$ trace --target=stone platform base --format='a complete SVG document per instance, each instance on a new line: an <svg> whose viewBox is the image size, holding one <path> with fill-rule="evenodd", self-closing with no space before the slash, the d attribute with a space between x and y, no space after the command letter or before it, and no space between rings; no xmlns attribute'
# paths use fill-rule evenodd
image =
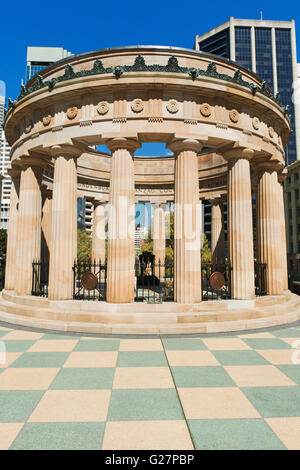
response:
<svg viewBox="0 0 300 470"><path fill-rule="evenodd" d="M106 334L139 334L143 335L168 334L189 334L227 332L263 328L291 323L300 319L300 296L293 294L289 291L285 291L283 295L259 297L248 301L231 300L217 301L207 301L192 305L169 302L158 304L137 303L125 304L110 304L105 302L72 300L66 301L53 301L43 298L28 296L17 296L11 291L4 291L0 295L0 321L28 327L70 332Z"/></svg>

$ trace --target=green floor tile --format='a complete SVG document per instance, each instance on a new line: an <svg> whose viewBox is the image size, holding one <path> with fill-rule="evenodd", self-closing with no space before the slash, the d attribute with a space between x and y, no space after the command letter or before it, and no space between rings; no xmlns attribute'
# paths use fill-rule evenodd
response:
<svg viewBox="0 0 300 470"><path fill-rule="evenodd" d="M231 350L224 350L220 351L212 351L213 354L219 362L223 365L256 365L269 364L269 362L260 355L260 354L253 350L237 350L239 351Z"/></svg>
<svg viewBox="0 0 300 470"><path fill-rule="evenodd" d="M192 366L187 366L183 367L171 367L173 378L177 388L190 387L236 387L236 385L231 378L227 373L222 367L214 366L202 366L198 367Z"/></svg>
<svg viewBox="0 0 300 470"><path fill-rule="evenodd" d="M285 338L300 338L300 327L299 329L295 328L286 328L284 329L276 330L272 332L273 335L280 338L280 337Z"/></svg>
<svg viewBox="0 0 300 470"><path fill-rule="evenodd" d="M211 420L189 420L188 424L192 437L196 450L276 450L285 449L284 445L268 426L263 419L213 419Z"/></svg>
<svg viewBox="0 0 300 470"><path fill-rule="evenodd" d="M240 388L261 415L263 417L300 417L300 387L296 386L287 386L283 387L254 387Z"/></svg>
<svg viewBox="0 0 300 470"><path fill-rule="evenodd" d="M77 344L74 349L74 351L80 351L84 352L93 351L93 352L98 351L118 351L119 347L119 340L82 340L77 343Z"/></svg>
<svg viewBox="0 0 300 470"><path fill-rule="evenodd" d="M62 367L68 357L70 353L68 352L26 352L13 363L10 367L17 368L26 368L24 367L33 368L41 368L46 367L44 368L51 367L53 368L58 367Z"/></svg>
<svg viewBox="0 0 300 470"><path fill-rule="evenodd" d="M201 339L177 338L163 338L162 341L164 346L166 350L202 350L207 349L206 345L204 343Z"/></svg>
<svg viewBox="0 0 300 470"><path fill-rule="evenodd" d="M300 385L300 364L291 364L287 365L277 365L278 370L279 369L292 380L299 385ZM300 409L299 411L299 417L300 415Z"/></svg>
<svg viewBox="0 0 300 470"><path fill-rule="evenodd" d="M52 383L50 389L79 389L111 389L113 381L115 368L62 368L59 372Z"/></svg>
<svg viewBox="0 0 300 470"><path fill-rule="evenodd" d="M176 391L173 389L144 389L140 390L112 390L112 392L108 414L108 421L154 420L172 420L183 419L183 415L180 403Z"/></svg>
<svg viewBox="0 0 300 470"><path fill-rule="evenodd" d="M80 336L78 335L73 335L73 337L70 333L70 335L58 334L52 333L54 334L48 333L46 334L45 334L39 339L44 340L76 340L80 339Z"/></svg>
<svg viewBox="0 0 300 470"><path fill-rule="evenodd" d="M35 342L36 341L28 340L4 340L5 342L6 351L9 352L24 352L28 350Z"/></svg>
<svg viewBox="0 0 300 470"><path fill-rule="evenodd" d="M10 332L5 330L0 330L0 338L8 334Z"/></svg>
<svg viewBox="0 0 300 470"><path fill-rule="evenodd" d="M144 367L168 366L167 361L165 355L163 351L132 351L128 352L126 351L118 352L117 367L141 367L146 366Z"/></svg>
<svg viewBox="0 0 300 470"><path fill-rule="evenodd" d="M243 338L243 341L251 347L251 348L259 350L268 349L290 349L290 345L285 342L280 340L281 339L273 338Z"/></svg>
<svg viewBox="0 0 300 470"><path fill-rule="evenodd" d="M43 395L45 391L27 391L29 390L22 391L18 391L11 390L7 391L0 391L0 422L23 422L27 420L38 403Z"/></svg>
<svg viewBox="0 0 300 470"><path fill-rule="evenodd" d="M103 436L104 435L105 423L101 422L67 423L26 423L9 449L16 450L100 450L102 446Z"/></svg>

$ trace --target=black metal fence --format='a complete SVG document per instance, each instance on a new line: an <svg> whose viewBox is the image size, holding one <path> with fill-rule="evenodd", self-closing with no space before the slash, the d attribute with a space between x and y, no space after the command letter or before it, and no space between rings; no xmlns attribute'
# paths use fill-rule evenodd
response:
<svg viewBox="0 0 300 470"><path fill-rule="evenodd" d="M49 263L44 261L36 261L32 263L32 289L31 294L34 296L39 296L48 297L48 289L49 267Z"/></svg>
<svg viewBox="0 0 300 470"><path fill-rule="evenodd" d="M231 279L231 269L229 263L223 264L203 263L201 267L202 283L202 300L207 301L205 300L231 299L231 289L230 285Z"/></svg>
<svg viewBox="0 0 300 470"><path fill-rule="evenodd" d="M174 300L174 267L173 263L161 263L160 261L156 264L136 263L135 268L135 302L160 303Z"/></svg>
<svg viewBox="0 0 300 470"><path fill-rule="evenodd" d="M266 268L267 270L267 265L262 263L259 263L255 261L254 265L255 285L255 295L258 296L262 296L267 295L267 273Z"/></svg>
<svg viewBox="0 0 300 470"><path fill-rule="evenodd" d="M5 280L5 259L0 259L0 291L4 288Z"/></svg>
<svg viewBox="0 0 300 470"><path fill-rule="evenodd" d="M97 263L88 260L86 261L81 261L74 264L73 269L73 299L86 300L91 300L106 301L106 290L107 268L107 264L100 261Z"/></svg>

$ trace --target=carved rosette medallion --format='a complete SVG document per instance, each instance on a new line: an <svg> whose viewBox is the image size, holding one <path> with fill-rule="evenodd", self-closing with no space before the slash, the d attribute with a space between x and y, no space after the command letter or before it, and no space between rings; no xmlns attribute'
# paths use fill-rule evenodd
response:
<svg viewBox="0 0 300 470"><path fill-rule="evenodd" d="M170 100L169 100L166 106L167 110L171 113L174 114L178 112L179 108L179 106L177 100L173 99L172 99Z"/></svg>
<svg viewBox="0 0 300 470"><path fill-rule="evenodd" d="M274 136L274 130L272 126L270 126L268 130L269 134L269 135L272 139Z"/></svg>
<svg viewBox="0 0 300 470"><path fill-rule="evenodd" d="M67 109L67 115L68 119L72 120L73 119L77 116L78 112L78 110L77 106L72 106Z"/></svg>
<svg viewBox="0 0 300 470"><path fill-rule="evenodd" d="M99 115L104 115L108 113L109 109L109 105L107 101L100 101L97 107L97 111Z"/></svg>
<svg viewBox="0 0 300 470"><path fill-rule="evenodd" d="M229 111L229 115L230 119L233 123L237 123L239 120L239 112L235 109L233 109Z"/></svg>
<svg viewBox="0 0 300 470"><path fill-rule="evenodd" d="M131 108L133 112L138 113L142 112L144 108L144 104L142 100L142 99L137 98L135 99L134 99L131 105Z"/></svg>
<svg viewBox="0 0 300 470"><path fill-rule="evenodd" d="M207 103L202 103L200 106L200 111L201 115L203 115L205 117L209 117L211 114L211 106Z"/></svg>
<svg viewBox="0 0 300 470"><path fill-rule="evenodd" d="M50 125L52 119L52 115L49 113L47 114L45 114L42 118L42 122L45 127Z"/></svg>
<svg viewBox="0 0 300 470"><path fill-rule="evenodd" d="M253 117L252 122L253 128L256 130L258 130L260 126L260 121L258 117Z"/></svg>

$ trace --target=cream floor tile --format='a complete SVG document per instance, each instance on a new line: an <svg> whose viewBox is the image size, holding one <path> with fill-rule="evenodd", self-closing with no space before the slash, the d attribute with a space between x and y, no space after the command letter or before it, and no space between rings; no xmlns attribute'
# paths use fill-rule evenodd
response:
<svg viewBox="0 0 300 470"><path fill-rule="evenodd" d="M117 351L102 351L100 352L71 352L63 367L115 367L117 359L118 353Z"/></svg>
<svg viewBox="0 0 300 470"><path fill-rule="evenodd" d="M44 336L44 333L33 332L24 330L15 330L11 331L6 335L1 338L3 341L3 339L8 340L37 340Z"/></svg>
<svg viewBox="0 0 300 470"><path fill-rule="evenodd" d="M16 437L23 426L24 423L0 423L0 450L7 450L10 446Z"/></svg>
<svg viewBox="0 0 300 470"><path fill-rule="evenodd" d="M40 340L38 341L37 341L29 348L27 352L68 352L73 350L76 345L78 341L79 340Z"/></svg>
<svg viewBox="0 0 300 470"><path fill-rule="evenodd" d="M243 393L237 388L224 387L216 388L208 388L179 388L178 390L181 402L187 419L226 419L249 418L256 418L260 417L258 412Z"/></svg>
<svg viewBox="0 0 300 470"><path fill-rule="evenodd" d="M123 367L121 368L116 368L114 377L113 388L118 389L138 389L161 388L174 388L174 385L170 371L168 367Z"/></svg>
<svg viewBox="0 0 300 470"><path fill-rule="evenodd" d="M221 337L223 338L204 338L202 339L205 344L209 349L214 350L247 350L251 349L242 339L238 338L225 338Z"/></svg>
<svg viewBox="0 0 300 470"><path fill-rule="evenodd" d="M31 415L29 419L30 422L81 422L106 421L111 391L109 390L48 390L44 395Z"/></svg>
<svg viewBox="0 0 300 470"><path fill-rule="evenodd" d="M120 343L119 351L159 351L163 350L163 348L162 343L160 339L126 339L122 340L121 338Z"/></svg>
<svg viewBox="0 0 300 470"><path fill-rule="evenodd" d="M0 369L9 367L15 360L23 354L23 352L5 352L5 355L4 362L0 362Z"/></svg>
<svg viewBox="0 0 300 470"><path fill-rule="evenodd" d="M0 390L43 390L47 389L54 379L60 369L58 368L6 368L0 375Z"/></svg>
<svg viewBox="0 0 300 470"><path fill-rule="evenodd" d="M274 335L268 332L261 332L259 333L250 333L238 335L237 336L242 339L245 338L249 339L253 338L274 338Z"/></svg>
<svg viewBox="0 0 300 470"><path fill-rule="evenodd" d="M141 421L107 422L104 437L102 449L105 450L192 450L194 449L186 423L182 420L175 420L169 421Z"/></svg>
<svg viewBox="0 0 300 470"><path fill-rule="evenodd" d="M170 366L216 366L220 364L211 352L206 350L196 351L195 350L191 351L182 350L178 351L168 350L166 352Z"/></svg>
<svg viewBox="0 0 300 470"><path fill-rule="evenodd" d="M266 418L265 420L271 428L276 434L279 438L289 450L300 450L300 417L285 417L283 418Z"/></svg>
<svg viewBox="0 0 300 470"><path fill-rule="evenodd" d="M273 365L252 365L248 366L223 366L226 371L236 383L240 387L254 387L277 386L284 386L297 385L293 381Z"/></svg>
<svg viewBox="0 0 300 470"><path fill-rule="evenodd" d="M292 338L280 338L280 340L285 342L289 344L290 345L292 349L300 349L300 338L295 338L296 337Z"/></svg>
<svg viewBox="0 0 300 470"><path fill-rule="evenodd" d="M285 364L292 364L292 357L294 350L291 350L285 349L283 350L256 350L257 354L258 353L271 363L276 365Z"/></svg>

